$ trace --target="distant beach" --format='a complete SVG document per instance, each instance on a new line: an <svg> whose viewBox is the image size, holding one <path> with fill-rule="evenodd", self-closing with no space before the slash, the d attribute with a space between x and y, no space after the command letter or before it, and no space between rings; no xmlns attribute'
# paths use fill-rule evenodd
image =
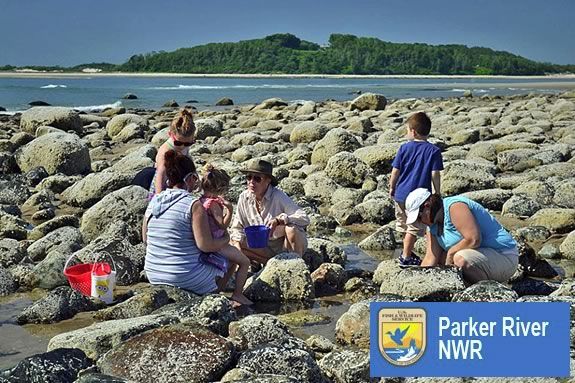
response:
<svg viewBox="0 0 575 383"><path fill-rule="evenodd" d="M507 76L481 75L343 75L321 74L224 74L226 73L214 74L180 73L126 72L34 72L22 72L0 71L0 77L15 78L63 78L86 77L148 77L203 78L246 78L250 79L255 78L320 78L343 79L533 79L551 79L564 80L575 79L575 74L566 74L530 76Z"/></svg>

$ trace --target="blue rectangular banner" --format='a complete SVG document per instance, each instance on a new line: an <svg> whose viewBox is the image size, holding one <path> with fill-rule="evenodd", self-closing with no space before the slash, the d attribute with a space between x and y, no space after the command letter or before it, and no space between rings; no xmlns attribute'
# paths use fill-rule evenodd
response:
<svg viewBox="0 0 575 383"><path fill-rule="evenodd" d="M568 377L570 373L570 303L541 302L533 303L458 303L376 302L370 304L370 368L372 377Z"/></svg>

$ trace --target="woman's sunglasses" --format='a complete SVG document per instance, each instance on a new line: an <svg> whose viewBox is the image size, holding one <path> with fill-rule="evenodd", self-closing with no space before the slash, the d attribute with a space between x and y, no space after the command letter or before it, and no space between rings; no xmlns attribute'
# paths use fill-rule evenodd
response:
<svg viewBox="0 0 575 383"><path fill-rule="evenodd" d="M188 147L194 144L194 141L190 142L186 142L180 141L174 139L173 142L174 145L177 146L183 146Z"/></svg>
<svg viewBox="0 0 575 383"><path fill-rule="evenodd" d="M258 175L247 174L246 176L246 180L249 182L253 180L256 183L260 183L262 181L262 177Z"/></svg>
<svg viewBox="0 0 575 383"><path fill-rule="evenodd" d="M169 135L172 139L174 146L183 146L188 147L194 144L195 143L195 139L194 139L190 142L178 141L180 140L175 139L174 135L170 133Z"/></svg>

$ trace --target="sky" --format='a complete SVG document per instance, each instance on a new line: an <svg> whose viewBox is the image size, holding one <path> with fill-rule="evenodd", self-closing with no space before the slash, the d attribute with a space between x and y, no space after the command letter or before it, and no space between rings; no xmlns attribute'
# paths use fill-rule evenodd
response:
<svg viewBox="0 0 575 383"><path fill-rule="evenodd" d="M265 0L203 0L0 0L0 65L52 65L71 66L84 63L97 62L124 63L131 55L163 50L167 51L214 42L231 42L259 38L276 33L291 33L302 39L326 45L331 33L343 33L395 42L416 42L432 44L463 44L469 46L482 46L511 52L533 60L561 64L575 64L575 28L572 21L575 14L575 1L569 0L315 0L291 0L280 2Z"/></svg>

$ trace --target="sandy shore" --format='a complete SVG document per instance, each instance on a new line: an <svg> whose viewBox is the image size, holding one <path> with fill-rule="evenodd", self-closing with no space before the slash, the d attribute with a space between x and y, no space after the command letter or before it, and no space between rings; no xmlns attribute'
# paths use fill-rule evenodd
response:
<svg viewBox="0 0 575 383"><path fill-rule="evenodd" d="M575 80L575 74L548 75L542 76L488 76L466 75L340 75L318 74L201 74L179 73L137 73L117 72L95 73L73 72L14 72L0 71L0 78L63 78L86 77L154 77L195 78L322 78L345 79L519 79L534 80L543 79L547 80L551 79L559 81L566 80Z"/></svg>

